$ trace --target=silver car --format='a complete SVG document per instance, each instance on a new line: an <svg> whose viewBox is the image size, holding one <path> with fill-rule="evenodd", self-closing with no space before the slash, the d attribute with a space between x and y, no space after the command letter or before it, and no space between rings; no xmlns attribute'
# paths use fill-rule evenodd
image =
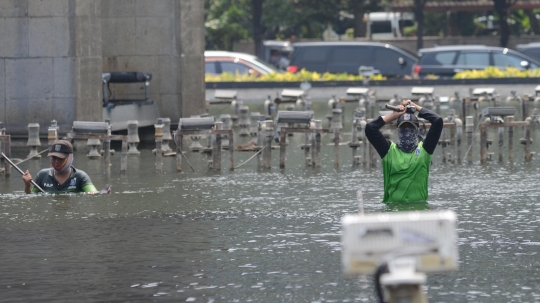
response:
<svg viewBox="0 0 540 303"><path fill-rule="evenodd" d="M219 75L226 72L234 75L239 74L247 74L251 75L254 74L258 76L279 72L274 67L255 56L250 54L224 51L204 51L205 59L205 74L215 75Z"/></svg>

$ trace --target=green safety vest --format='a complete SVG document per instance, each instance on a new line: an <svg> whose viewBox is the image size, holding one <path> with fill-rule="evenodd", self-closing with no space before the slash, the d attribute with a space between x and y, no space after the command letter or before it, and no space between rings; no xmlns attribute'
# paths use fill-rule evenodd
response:
<svg viewBox="0 0 540 303"><path fill-rule="evenodd" d="M423 146L423 142L419 143L416 150L408 153L400 150L396 144L392 142L388 152L382 160L384 179L384 194L383 203L406 202L426 202L428 197L428 178L432 155L426 152Z"/></svg>

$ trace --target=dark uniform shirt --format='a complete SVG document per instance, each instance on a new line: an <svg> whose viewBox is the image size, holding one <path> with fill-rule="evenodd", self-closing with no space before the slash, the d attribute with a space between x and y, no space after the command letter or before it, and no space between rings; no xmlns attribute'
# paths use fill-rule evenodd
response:
<svg viewBox="0 0 540 303"><path fill-rule="evenodd" d="M43 169L39 172L34 180L36 184L40 187L46 192L56 192L61 193L76 192L96 192L97 190L91 181L89 176L82 170L78 170L71 166L71 173L68 179L62 184L57 181L54 176L54 168ZM41 192L34 186L30 189L35 193Z"/></svg>

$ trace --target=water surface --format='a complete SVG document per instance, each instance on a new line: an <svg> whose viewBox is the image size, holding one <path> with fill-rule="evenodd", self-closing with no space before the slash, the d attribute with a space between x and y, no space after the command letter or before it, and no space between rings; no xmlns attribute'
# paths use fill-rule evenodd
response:
<svg viewBox="0 0 540 303"><path fill-rule="evenodd" d="M155 172L154 157L150 148L141 150L141 156L128 159L128 174L120 174L119 155L112 156L112 174L105 176L102 161L86 159L86 151L76 152L74 165L88 173L98 189L111 184L113 193L106 195L24 195L22 179L14 169L10 178L0 180L0 273L0 302L376 302L372 277L347 278L341 273L340 220L344 214L358 212L355 190L363 190L365 213L410 210L454 210L458 216L459 272L428 275L426 290L431 302L540 302L540 259L537 255L540 244L538 187L539 159L524 164L522 147L516 143L515 162L480 166L477 155L472 165L442 164L440 148L436 151L430 176L428 205L389 206L382 204L382 172L380 166L352 168L350 164L351 150L346 146L340 147L341 165L333 166L333 148L328 137L323 137L322 168L314 169L304 166L304 154L298 147L304 140L297 136L291 138L285 170L278 170L279 151L274 150L272 169L263 172L257 169L255 159L232 172L227 170L228 161L225 156L221 173L206 170L206 155L187 153L188 158L195 168L193 173L186 165L182 173L175 172L174 158L163 158L164 172ZM21 167L35 173L49 164L46 158L24 162ZM248 159L253 153L235 153L236 165ZM14 150L13 157L24 158L27 150ZM249 139L237 139L237 143L245 143Z"/></svg>

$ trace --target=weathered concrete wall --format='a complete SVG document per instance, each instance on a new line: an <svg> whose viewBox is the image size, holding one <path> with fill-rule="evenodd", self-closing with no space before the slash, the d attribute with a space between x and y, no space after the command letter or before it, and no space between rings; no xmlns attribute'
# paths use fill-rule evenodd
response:
<svg viewBox="0 0 540 303"><path fill-rule="evenodd" d="M103 72L112 71L116 72L133 71L149 73L153 75L149 88L150 98L157 102L162 116L171 118L172 121L177 121L180 117L204 113L204 2L197 0L162 0L158 1L136 0L103 0L101 10L103 34ZM144 96L143 83L139 84L123 84L111 85L116 98L140 99Z"/></svg>
<svg viewBox="0 0 540 303"><path fill-rule="evenodd" d="M204 113L204 1L197 0L0 0L0 86L0 121L4 122L8 133L16 137L26 137L28 123L39 123L44 136L52 119L58 120L61 136L70 131L73 121L103 121L101 73L105 71L140 71L154 74L150 86L150 97L156 101L163 117L169 117L175 122L181 117ZM115 85L115 96L145 96L140 85Z"/></svg>
<svg viewBox="0 0 540 303"><path fill-rule="evenodd" d="M178 53L177 54L180 58L180 81L179 85L181 98L178 101L181 107L181 116L187 117L204 113L206 105L205 100L205 87L204 76L205 72L204 59L205 40L204 15L204 1L196 0L175 0L177 16L176 30L177 36L176 44ZM197 24L201 26L193 26Z"/></svg>
<svg viewBox="0 0 540 303"><path fill-rule="evenodd" d="M99 89L101 74L101 24L94 21L100 17L101 0L2 0L0 4L0 35L2 39L0 46L0 118L5 124L10 134L26 134L28 123L40 123L42 134L53 119L57 120L63 132L70 130L73 119L101 120L101 93Z"/></svg>

